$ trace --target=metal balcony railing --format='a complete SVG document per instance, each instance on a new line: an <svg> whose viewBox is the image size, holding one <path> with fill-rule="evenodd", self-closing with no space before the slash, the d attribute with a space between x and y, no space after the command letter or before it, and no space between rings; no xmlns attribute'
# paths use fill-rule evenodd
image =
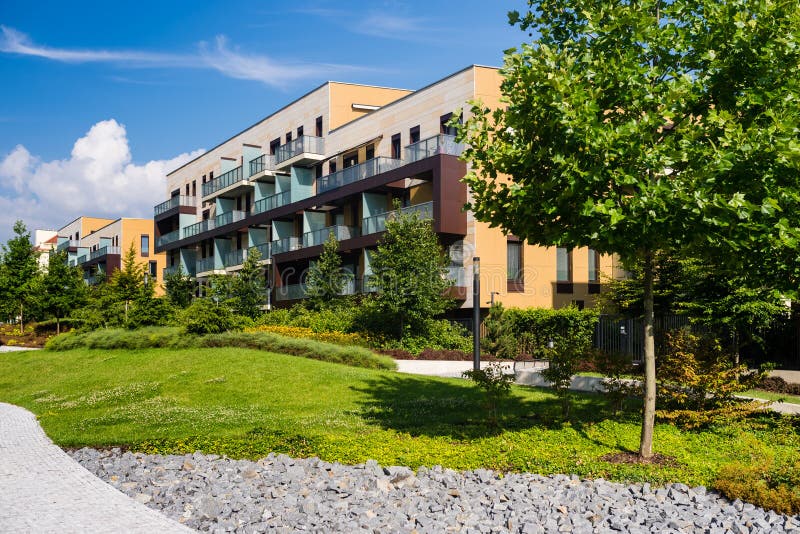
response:
<svg viewBox="0 0 800 534"><path fill-rule="evenodd" d="M399 167L403 164L402 160L384 157L377 157L364 162L321 177L317 179L317 194L321 193L380 174Z"/></svg>
<svg viewBox="0 0 800 534"><path fill-rule="evenodd" d="M249 251L258 250L260 254L262 260L268 260L271 256L271 243L265 243L261 244L255 245L249 248ZM251 252L248 252L249 255Z"/></svg>
<svg viewBox="0 0 800 534"><path fill-rule="evenodd" d="M162 247L170 243L180 240L180 230L176 230L160 236L156 239L156 247Z"/></svg>
<svg viewBox="0 0 800 534"><path fill-rule="evenodd" d="M290 199L290 191L285 191L266 197L255 202L253 210L254 214L266 212L289 203Z"/></svg>
<svg viewBox="0 0 800 534"><path fill-rule="evenodd" d="M463 143L457 143L454 136L446 134L441 134L425 139L405 147L405 163L410 163L439 154L446 154L458 156L463 152L464 147Z"/></svg>
<svg viewBox="0 0 800 534"><path fill-rule="evenodd" d="M90 253L89 261L111 254L118 255L122 252L121 251L120 247L105 246L94 251Z"/></svg>
<svg viewBox="0 0 800 534"><path fill-rule="evenodd" d="M207 219L209 220L204 220L186 227L182 231L182 238L186 239L187 238L212 230L216 227L216 223L215 219Z"/></svg>
<svg viewBox="0 0 800 534"><path fill-rule="evenodd" d="M324 138L304 135L282 145L277 148L275 157L276 163L281 163L292 158L298 154L307 153L311 153L320 155L324 155Z"/></svg>
<svg viewBox="0 0 800 534"><path fill-rule="evenodd" d="M82 255L77 258L76 263L78 265L80 265L87 262L88 260L88 256L86 255Z"/></svg>
<svg viewBox="0 0 800 534"><path fill-rule="evenodd" d="M369 217L362 220L362 227L361 229L362 235L367 235L380 232L385 231L386 227L386 220L395 217L400 213L417 213L420 219L428 220L433 218L433 201L405 207L399 210L395 210Z"/></svg>
<svg viewBox="0 0 800 534"><path fill-rule="evenodd" d="M303 237L303 247L310 247L323 244L328 239L331 234L335 235L338 241L342 241L347 239L351 239L359 236L358 228L354 227L340 225L336 225L320 229L305 233Z"/></svg>
<svg viewBox="0 0 800 534"><path fill-rule="evenodd" d="M177 195L177 196L172 197L168 200L159 204L154 207L154 216L158 216L178 206L196 206L196 197L192 196Z"/></svg>
<svg viewBox="0 0 800 534"><path fill-rule="evenodd" d="M236 210L228 212L215 216L215 224L217 228L230 224L244 220L247 216L247 213L243 211L234 211Z"/></svg>
<svg viewBox="0 0 800 534"><path fill-rule="evenodd" d="M307 292L306 284L292 284L275 288L275 297L277 301L296 300L306 298Z"/></svg>
<svg viewBox="0 0 800 534"><path fill-rule="evenodd" d="M211 257L203 258L196 261L196 273L201 273L215 270L215 259L212 255Z"/></svg>
<svg viewBox="0 0 800 534"><path fill-rule="evenodd" d="M226 253L223 263L225 267L232 267L242 265L247 257L247 249L239 249Z"/></svg>
<svg viewBox="0 0 800 534"><path fill-rule="evenodd" d="M204 197L212 194L217 191L218 191L243 180L242 167L239 166L202 185L202 193Z"/></svg>
<svg viewBox="0 0 800 534"><path fill-rule="evenodd" d="M263 171L271 171L275 169L275 156L273 155L262 154L262 155L254 159L249 162L249 167L250 177Z"/></svg>
<svg viewBox="0 0 800 534"><path fill-rule="evenodd" d="M279 254L285 252L296 250L302 248L300 238L293 236L285 238L274 241L272 241L271 246L271 251L273 255Z"/></svg>
<svg viewBox="0 0 800 534"><path fill-rule="evenodd" d="M57 245L56 250L57 252L61 252L69 248L76 248L80 245L78 240L66 240Z"/></svg>

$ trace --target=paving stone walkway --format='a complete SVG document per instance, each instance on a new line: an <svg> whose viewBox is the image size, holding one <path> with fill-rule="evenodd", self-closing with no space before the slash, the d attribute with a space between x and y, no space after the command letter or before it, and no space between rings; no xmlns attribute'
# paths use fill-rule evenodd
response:
<svg viewBox="0 0 800 534"><path fill-rule="evenodd" d="M0 532L31 533L166 533L188 533L193 531L137 502L97 478L74 461L45 435L33 414L23 408L0 402Z"/></svg>

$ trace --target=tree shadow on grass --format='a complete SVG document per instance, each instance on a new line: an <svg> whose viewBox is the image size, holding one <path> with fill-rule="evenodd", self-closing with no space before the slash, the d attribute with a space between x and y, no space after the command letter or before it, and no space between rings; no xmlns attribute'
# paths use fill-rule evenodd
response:
<svg viewBox="0 0 800 534"><path fill-rule="evenodd" d="M350 387L363 395L363 400L357 401L360 406L359 416L367 422L383 428L407 433L413 436L448 437L454 439L472 439L494 436L506 431L519 431L533 428L560 429L565 423L561 415L560 401L548 390L537 388L515 388L510 396L502 401L497 425L489 424L489 413L485 405L486 395L469 381L446 380L400 374L394 375L385 374L375 379L368 380L362 385ZM611 417L605 407L605 400L599 395L576 395L570 424L580 428L597 423Z"/></svg>

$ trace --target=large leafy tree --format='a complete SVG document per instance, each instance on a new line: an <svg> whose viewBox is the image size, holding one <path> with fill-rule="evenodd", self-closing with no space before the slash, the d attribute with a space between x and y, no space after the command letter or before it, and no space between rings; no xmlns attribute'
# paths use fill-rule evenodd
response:
<svg viewBox="0 0 800 534"><path fill-rule="evenodd" d="M510 13L510 21L537 38L506 54L502 72L504 105L493 112L474 102L471 116L460 129L460 138L470 145L464 155L473 167L466 179L472 191L471 207L477 217L538 245L575 247L588 246L603 253L616 253L627 263L642 262L645 333L645 381L640 456L651 457L655 407L655 367L653 317L654 256L657 250L675 251L690 248L734 267L750 263L747 273L762 273L775 287L797 289L800 198L800 80L798 76L800 5L794 0L530 0L527 14Z"/></svg>
<svg viewBox="0 0 800 534"><path fill-rule="evenodd" d="M449 258L442 248L430 220L420 219L417 213L403 213L398 210L398 216L386 220L386 231L373 257L372 264L374 274L370 279L370 285L377 289L376 304L380 314L390 329L387 333L400 337L407 333L414 335L424 333L430 319L445 312L452 304L452 300L445 295L445 291L453 283L447 278Z"/></svg>
<svg viewBox="0 0 800 534"><path fill-rule="evenodd" d="M164 287L167 298L173 305L184 309L190 305L195 292L196 284L189 274L185 273L179 264L177 271L168 273L164 275Z"/></svg>
<svg viewBox="0 0 800 534"><path fill-rule="evenodd" d="M308 297L311 305L317 309L329 306L339 300L342 293L349 274L342 269L342 261L338 253L339 243L335 233L331 232L323 247L323 251L318 260L312 264L308 272L306 283Z"/></svg>
<svg viewBox="0 0 800 534"><path fill-rule="evenodd" d="M266 291L263 271L260 265L261 255L257 249L250 249L240 271L229 280L229 289L231 297L229 304L235 313L255 319L263 312L261 308L265 301Z"/></svg>
<svg viewBox="0 0 800 534"><path fill-rule="evenodd" d="M154 292L154 284L145 282L146 267L144 263L137 261L136 250L132 242L129 248L124 255L121 268L112 273L108 283L111 296L117 301L124 303L124 323L127 324L130 306L133 301L153 298Z"/></svg>
<svg viewBox="0 0 800 534"><path fill-rule="evenodd" d="M86 302L87 288L80 268L68 264L66 251L59 252L51 251L48 260L48 268L42 279L41 286L41 300L43 311L56 319L57 333L60 333L60 320L79 308Z"/></svg>
<svg viewBox="0 0 800 534"><path fill-rule="evenodd" d="M37 289L39 285L41 275L38 263L37 254L30 240L30 234L22 220L17 220L13 228L14 234L2 248L2 263L0 263L0 294L2 298L4 312L11 317L18 316L20 323L20 331L24 333L24 323L28 306L32 304L38 295Z"/></svg>

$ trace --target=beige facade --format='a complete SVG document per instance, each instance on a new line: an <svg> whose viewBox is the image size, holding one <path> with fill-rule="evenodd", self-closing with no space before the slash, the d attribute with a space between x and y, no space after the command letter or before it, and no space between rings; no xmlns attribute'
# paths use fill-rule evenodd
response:
<svg viewBox="0 0 800 534"><path fill-rule="evenodd" d="M395 202L434 220L434 227L452 259L451 275L457 288L454 292L464 313L471 308L472 257L481 257L482 309L493 298L509 306L561 307L571 304L591 306L600 287L599 273L610 276L615 272L612 257L599 257L587 249L560 251L525 244L477 221L462 209L469 196L461 180L468 168L457 158L461 151L447 122L453 114L469 114L470 101L479 100L489 107L500 106L500 75L494 67L470 66L417 91L328 82L166 176L167 201L155 207L157 248L166 251L168 269L182 268L202 280L210 274L236 271L250 250L257 248L264 258L273 300L290 301L303 297L303 273L320 253L321 240L332 232L339 238L344 267L365 283L350 290L365 290L370 271L370 258Z"/></svg>

